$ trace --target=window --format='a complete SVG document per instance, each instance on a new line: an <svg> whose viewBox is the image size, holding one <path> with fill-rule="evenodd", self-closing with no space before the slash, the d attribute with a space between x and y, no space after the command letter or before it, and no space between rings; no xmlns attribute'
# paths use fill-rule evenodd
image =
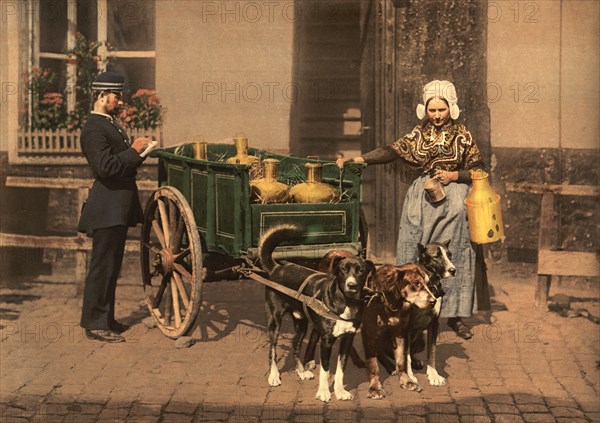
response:
<svg viewBox="0 0 600 423"><path fill-rule="evenodd" d="M111 70L122 72L130 83L127 90L134 92L140 88L155 90L155 0L28 0L29 49L27 66L29 75L35 67L49 69L58 76L45 90L65 94L64 99L67 113L73 111L78 101L86 102L77 91L77 63L68 62L69 58L65 51L75 48L78 33L82 34L88 42L99 42L97 67L100 71ZM32 116L32 106L38 99L33 98L33 93L27 93L28 115Z"/></svg>

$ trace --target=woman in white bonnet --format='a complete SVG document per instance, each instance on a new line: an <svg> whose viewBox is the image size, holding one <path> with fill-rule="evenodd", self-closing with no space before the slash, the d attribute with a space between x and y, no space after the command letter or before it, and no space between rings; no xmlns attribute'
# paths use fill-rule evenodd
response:
<svg viewBox="0 0 600 423"><path fill-rule="evenodd" d="M469 191L471 181L470 170L482 168L483 164L479 150L467 128L456 121L460 114L455 87L451 82L434 80L423 87L423 103L417 106L417 117L423 121L409 133L388 145L351 159L343 158L337 160L340 167L347 160L370 165L387 163L400 159L410 166L422 169L422 175L413 182L406 195L403 207L397 245L397 265L415 261L418 254L417 245L451 240L449 249L452 253L452 261L456 267L456 275L443 281L443 286L445 293L442 304L441 317L448 318L448 325L460 336L465 339L472 338L472 332L461 318L467 318L477 311L475 284L475 251L470 241L464 201ZM440 202L432 203L425 193L423 184L432 177L436 177L444 187L446 198Z"/></svg>

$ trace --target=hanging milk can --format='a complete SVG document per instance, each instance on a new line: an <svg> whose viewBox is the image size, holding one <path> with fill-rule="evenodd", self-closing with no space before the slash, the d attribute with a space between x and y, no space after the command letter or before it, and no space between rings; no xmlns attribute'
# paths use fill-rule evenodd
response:
<svg viewBox="0 0 600 423"><path fill-rule="evenodd" d="M279 164L279 160L270 158L263 160L263 177L259 179L253 180L250 184L252 201L264 204L279 203L284 203L288 201L289 195L288 196L289 187L285 184L277 181Z"/></svg>
<svg viewBox="0 0 600 423"><path fill-rule="evenodd" d="M340 195L337 189L336 189L330 185L321 182L322 174L322 165L318 163L306 163L306 182L293 186L290 190L290 195L293 201L299 203L332 203L339 200Z"/></svg>
<svg viewBox="0 0 600 423"><path fill-rule="evenodd" d="M259 161L258 157L252 155L248 155L248 138L243 134L237 134L234 139L236 150L237 152L236 156L228 158L225 163L232 164L251 164Z"/></svg>
<svg viewBox="0 0 600 423"><path fill-rule="evenodd" d="M467 209L470 237L473 242L482 244L494 242L504 237L504 232L500 201L500 195L496 193L489 182L487 173L479 169L471 172L472 188L465 201Z"/></svg>

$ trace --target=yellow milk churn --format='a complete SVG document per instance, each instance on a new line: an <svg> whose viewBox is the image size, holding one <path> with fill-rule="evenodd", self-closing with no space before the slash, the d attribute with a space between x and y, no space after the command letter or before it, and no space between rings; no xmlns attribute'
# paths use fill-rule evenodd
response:
<svg viewBox="0 0 600 423"><path fill-rule="evenodd" d="M289 186L277 180L278 176L279 160L270 158L262 160L263 168L263 177L255 180L250 183L251 189L251 197L254 202L265 204L278 203L284 203L288 201L289 194L288 196Z"/></svg>
<svg viewBox="0 0 600 423"><path fill-rule="evenodd" d="M333 203L339 200L340 196L339 191L330 185L321 182L322 176L322 165L318 163L306 163L306 181L292 187L289 192L290 196L295 203Z"/></svg>
<svg viewBox="0 0 600 423"><path fill-rule="evenodd" d="M248 155L248 138L244 134L240 133L234 137L234 139L237 155L226 160L226 163L231 164L245 164L249 165L261 161L258 157L252 155Z"/></svg>
<svg viewBox="0 0 600 423"><path fill-rule="evenodd" d="M504 237L504 231L500 203L500 195L496 193L489 182L487 173L481 170L471 171L472 187L465 201L467 209L470 237L473 242L482 244L494 242Z"/></svg>

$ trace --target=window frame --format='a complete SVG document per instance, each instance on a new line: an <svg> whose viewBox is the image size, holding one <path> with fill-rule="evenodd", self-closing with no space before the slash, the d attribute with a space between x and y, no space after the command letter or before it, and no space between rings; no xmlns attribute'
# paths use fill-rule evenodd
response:
<svg viewBox="0 0 600 423"><path fill-rule="evenodd" d="M40 65L40 59L45 59L66 61L66 93L65 100L68 113L75 109L76 99L76 92L75 88L77 81L77 64L68 61L69 55L62 53L46 52L40 51L40 39L41 35L40 24L40 0L28 0L34 13L30 13L28 22L29 30L28 73L31 74L32 68ZM156 59L156 50L134 50L108 51L108 0L97 0L97 40L100 44L98 51L99 58L98 65L98 71L105 71L109 58L122 58L133 59L137 58L148 59ZM77 0L67 0L67 50L75 47L77 28L77 10L78 4ZM32 113L33 102L32 93L28 92L29 117Z"/></svg>

